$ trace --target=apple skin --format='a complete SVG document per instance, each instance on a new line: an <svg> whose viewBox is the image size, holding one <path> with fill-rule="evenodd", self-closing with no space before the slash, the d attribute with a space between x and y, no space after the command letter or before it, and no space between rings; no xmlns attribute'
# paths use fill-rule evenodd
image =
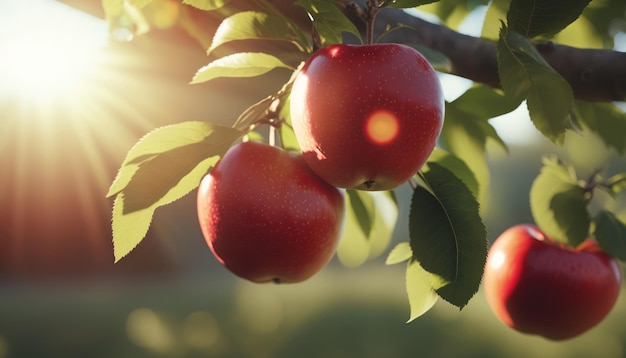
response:
<svg viewBox="0 0 626 358"><path fill-rule="evenodd" d="M253 142L245 142L233 146L201 182L197 196L197 212L203 236L214 255L224 266L237 276L255 282L291 283L306 280L324 267L334 254L343 224L344 212L344 196L338 189L325 182L310 170L300 155L293 154L269 145Z"/></svg>
<svg viewBox="0 0 626 358"><path fill-rule="evenodd" d="M308 59L294 80L290 100L290 114L295 134L307 163L321 177L336 187L366 190L387 190L395 188L409 179L425 162L435 146L443 125L444 104L441 86L434 69L420 53L411 47L398 44L347 45L341 44L323 47Z"/></svg>
<svg viewBox="0 0 626 358"><path fill-rule="evenodd" d="M588 239L575 249L553 241L534 225L522 224L510 228L500 235L489 250L483 281L487 301L497 317L505 324L522 333L539 335L551 340L565 340L580 335L598 324L610 311L618 298L621 282L621 270L616 260L604 253L594 240Z"/></svg>

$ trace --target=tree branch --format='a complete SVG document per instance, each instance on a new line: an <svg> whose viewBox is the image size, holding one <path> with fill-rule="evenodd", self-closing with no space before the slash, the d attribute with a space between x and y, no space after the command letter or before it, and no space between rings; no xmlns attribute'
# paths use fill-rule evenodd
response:
<svg viewBox="0 0 626 358"><path fill-rule="evenodd" d="M385 42L400 42L420 44L442 53L450 59L452 66L451 73L466 78L495 87L499 87L499 79L497 65L495 43L456 32L444 26L433 24L396 9L386 9L377 16L377 32L383 32L387 26L406 25L416 30L404 29L395 31L384 37ZM555 70L569 82L577 99L588 101L626 101L626 53L600 49L583 49L550 43L536 45L537 50Z"/></svg>

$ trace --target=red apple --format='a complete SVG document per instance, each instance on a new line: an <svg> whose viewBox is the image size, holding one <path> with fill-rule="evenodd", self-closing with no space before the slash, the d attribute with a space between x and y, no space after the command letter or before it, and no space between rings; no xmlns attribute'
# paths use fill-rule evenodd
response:
<svg viewBox="0 0 626 358"><path fill-rule="evenodd" d="M552 340L563 340L578 336L596 325L609 313L616 301L620 290L621 278L621 270L616 260L604 253L594 240L587 240L577 247L573 248L554 242L535 226L526 224L515 226L505 231L494 243L489 251L483 282L487 300L494 313L502 322L520 332L539 335Z"/></svg>
<svg viewBox="0 0 626 358"><path fill-rule="evenodd" d="M268 145L254 142L246 142L232 147L200 183L197 199L197 211L202 232L215 257L228 269L236 275L254 282L272 281L286 283L303 281L316 273L329 262L335 251L344 217L344 198L340 191L322 180L308 168L302 157Z"/></svg>
<svg viewBox="0 0 626 358"><path fill-rule="evenodd" d="M337 187L367 190L384 190L393 189L407 180L423 165L434 148L443 124L444 103L440 84L434 69L420 53L411 47L398 44L349 45L341 44L324 47L310 57L294 80L290 99L292 124L306 162L320 177Z"/></svg>

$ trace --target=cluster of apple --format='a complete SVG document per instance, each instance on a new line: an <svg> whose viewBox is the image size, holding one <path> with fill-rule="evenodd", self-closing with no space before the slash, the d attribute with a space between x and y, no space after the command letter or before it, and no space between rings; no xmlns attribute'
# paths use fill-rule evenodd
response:
<svg viewBox="0 0 626 358"><path fill-rule="evenodd" d="M256 282L294 283L306 280L323 268L333 256L341 233L344 216L344 197L339 188L362 190L391 190L409 180L423 165L434 148L442 127L444 105L441 87L434 70L423 56L412 48L399 44L339 45L323 47L308 59L295 78L290 95L291 122L302 153L289 152L277 147L250 141L233 146L202 181L198 193L198 215L204 237L216 258L235 275ZM595 241L588 240L578 248L570 248L554 242L533 225L518 225L504 232L490 249L483 282L489 304L502 322L521 332L538 334L553 340L566 339L581 334L601 321L608 313L617 299L621 282L621 271L616 261L601 250Z"/></svg>
<svg viewBox="0 0 626 358"><path fill-rule="evenodd" d="M339 45L325 46L310 57L294 79L290 97L291 122L302 153L292 153L270 145L249 141L233 146L201 182L198 193L198 214L203 235L216 258L235 275L256 282L298 282L307 279L324 267L334 254L342 229L344 217L344 197L339 188L366 190L390 190L405 182L420 169L434 148L442 127L444 105L441 87L435 71L424 57L413 48L399 44Z"/></svg>

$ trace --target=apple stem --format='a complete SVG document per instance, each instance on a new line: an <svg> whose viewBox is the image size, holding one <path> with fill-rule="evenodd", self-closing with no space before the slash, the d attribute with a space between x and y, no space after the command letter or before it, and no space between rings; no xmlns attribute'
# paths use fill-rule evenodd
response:
<svg viewBox="0 0 626 358"><path fill-rule="evenodd" d="M368 0L366 4L366 10L363 17L366 24L366 44L374 44L374 25L376 16L380 10L378 0Z"/></svg>

